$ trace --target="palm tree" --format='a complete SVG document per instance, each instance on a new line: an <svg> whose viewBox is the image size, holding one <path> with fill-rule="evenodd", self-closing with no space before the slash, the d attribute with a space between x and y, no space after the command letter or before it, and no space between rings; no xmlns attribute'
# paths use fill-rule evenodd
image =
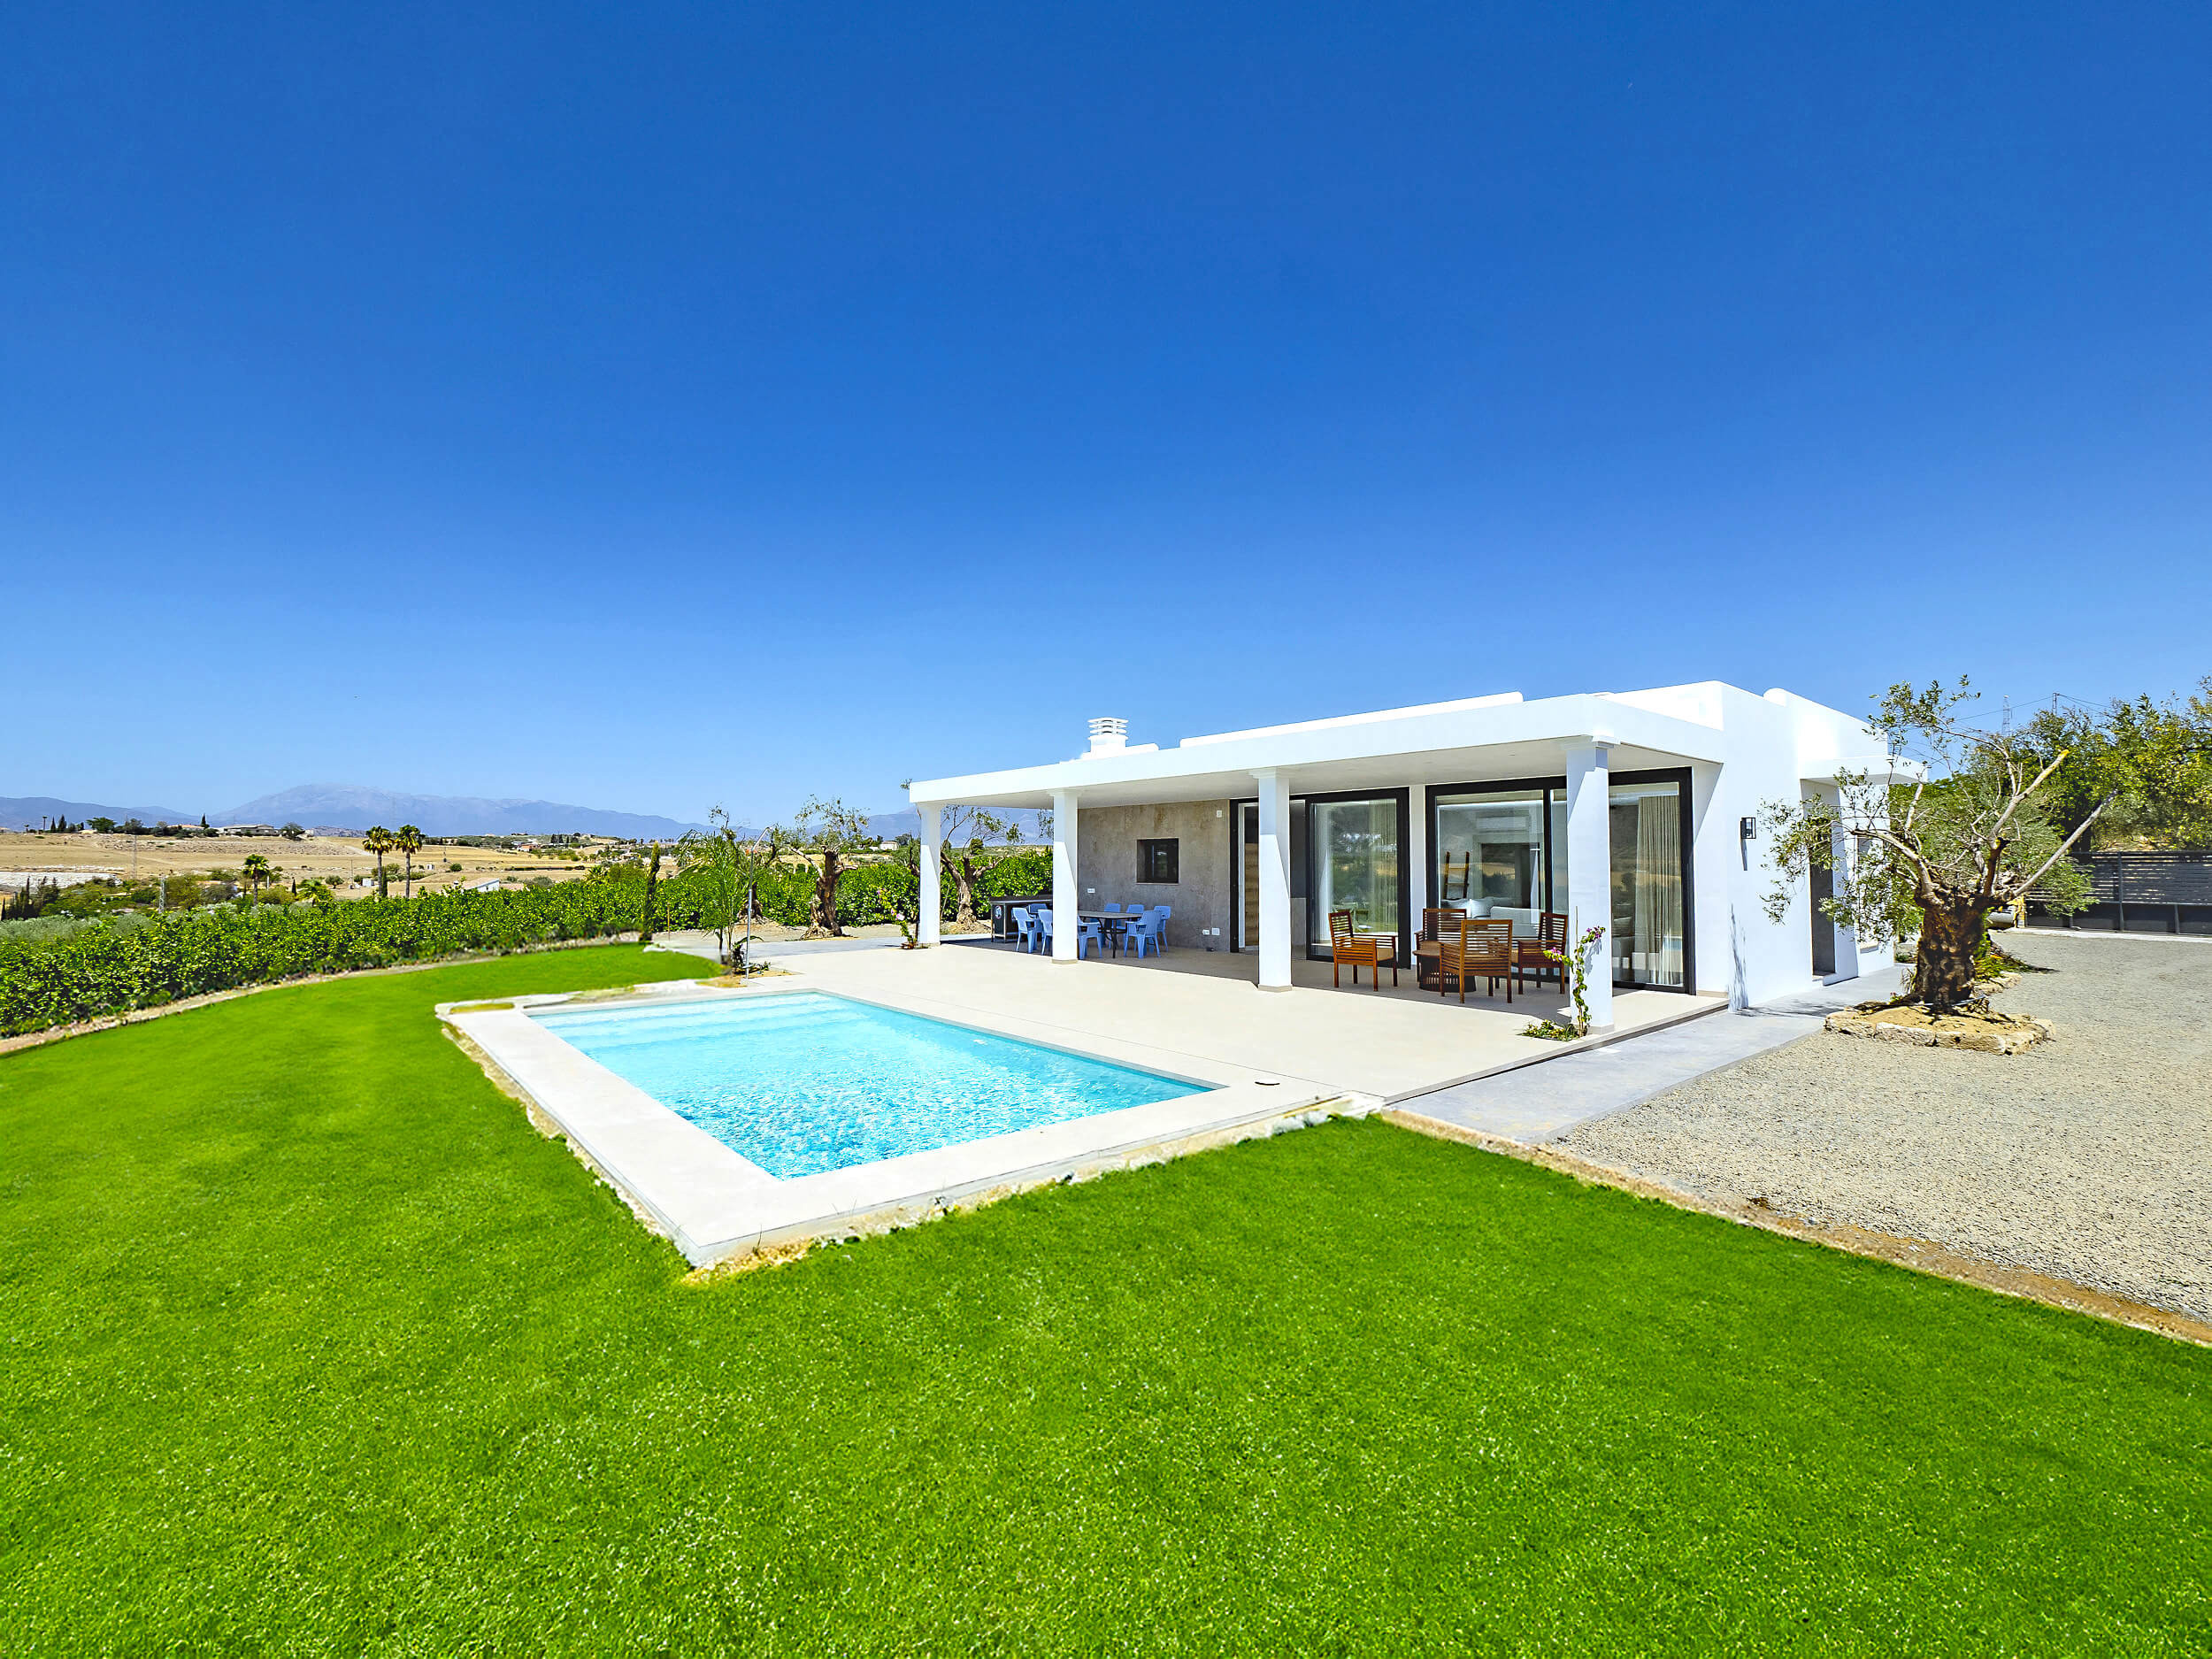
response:
<svg viewBox="0 0 2212 1659"><path fill-rule="evenodd" d="M271 875L271 865L265 856L257 853L247 856L242 861L242 872L250 891L257 892Z"/></svg>
<svg viewBox="0 0 2212 1659"><path fill-rule="evenodd" d="M380 898L388 896L388 878L383 861L385 854L393 849L396 843L391 832L381 826L373 826L363 837L362 846L375 856L377 865L376 879Z"/></svg>
<svg viewBox="0 0 2212 1659"><path fill-rule="evenodd" d="M413 852L423 848L425 837L419 828L411 824L403 824L393 837L393 845L403 853L405 863L405 896L411 897L411 859Z"/></svg>

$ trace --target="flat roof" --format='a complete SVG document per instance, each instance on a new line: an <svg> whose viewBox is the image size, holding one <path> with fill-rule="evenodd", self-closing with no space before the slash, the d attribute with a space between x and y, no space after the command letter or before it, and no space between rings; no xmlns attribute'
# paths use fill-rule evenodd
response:
<svg viewBox="0 0 2212 1659"><path fill-rule="evenodd" d="M1529 701L1511 693L1188 738L1169 749L1148 744L1096 753L1041 765L916 781L909 787L913 803L1032 808L1049 806L1054 791L1076 790L1086 804L1108 805L1229 798L1251 794L1255 772L1290 771L1294 788L1311 792L1555 775L1563 770L1565 750L1596 740L1610 742L1615 770L1636 771L1723 760L1725 752L1717 684L1625 694L1592 693Z"/></svg>

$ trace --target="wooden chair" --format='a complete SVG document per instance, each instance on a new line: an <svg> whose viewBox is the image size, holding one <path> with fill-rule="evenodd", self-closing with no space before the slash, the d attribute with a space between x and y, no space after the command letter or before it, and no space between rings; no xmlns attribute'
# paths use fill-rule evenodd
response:
<svg viewBox="0 0 2212 1659"><path fill-rule="evenodd" d="M1421 926L1416 939L1415 949L1417 987L1426 989L1435 981L1441 941L1448 937L1456 938L1462 914L1458 908L1425 908L1421 913Z"/></svg>
<svg viewBox="0 0 2212 1659"><path fill-rule="evenodd" d="M1505 980L1509 1006L1512 1002L1514 949L1511 919L1461 917L1455 936L1448 934L1440 941L1438 969L1440 997L1445 993L1447 978L1457 980L1459 1000L1463 1003L1467 979L1471 977L1486 977L1489 994L1494 995L1499 979Z"/></svg>
<svg viewBox="0 0 2212 1659"><path fill-rule="evenodd" d="M1355 928L1353 912L1346 909L1329 913L1333 985L1340 987L1340 968L1351 964L1356 987L1358 969L1363 964L1372 970L1374 988L1379 989L1379 969L1386 962L1392 967L1394 987L1399 983L1399 964L1395 952L1396 939L1394 935L1358 933Z"/></svg>
<svg viewBox="0 0 2212 1659"><path fill-rule="evenodd" d="M1566 984L1564 965L1547 953L1566 954L1569 916L1562 912L1541 911L1537 939L1517 941L1514 955L1517 977L1532 973L1538 988L1547 978L1558 977L1563 992Z"/></svg>

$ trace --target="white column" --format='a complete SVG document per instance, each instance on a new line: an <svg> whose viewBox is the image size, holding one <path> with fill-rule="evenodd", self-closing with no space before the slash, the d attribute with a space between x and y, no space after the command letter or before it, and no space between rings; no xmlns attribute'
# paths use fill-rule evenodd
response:
<svg viewBox="0 0 2212 1659"><path fill-rule="evenodd" d="M1406 824L1402 826L1401 856L1404 862L1409 914L1404 919L1409 937L1417 939L1422 926L1421 910L1428 905L1426 833L1427 829L1426 789L1422 784L1409 786Z"/></svg>
<svg viewBox="0 0 2212 1659"><path fill-rule="evenodd" d="M1053 792L1053 961L1070 964L1077 960L1079 921L1077 862L1078 796L1074 791L1062 790Z"/></svg>
<svg viewBox="0 0 2212 1659"><path fill-rule="evenodd" d="M926 947L938 945L941 938L941 844L942 805L930 803L918 807L920 822L919 865L919 912L917 934L918 944Z"/></svg>
<svg viewBox="0 0 2212 1659"><path fill-rule="evenodd" d="M1284 773L1271 770L1254 774L1257 787L1259 943L1258 951L1258 984L1263 990L1286 991L1292 987L1289 780Z"/></svg>
<svg viewBox="0 0 2212 1659"><path fill-rule="evenodd" d="M1611 876L1609 862L1609 743L1595 742L1587 747L1569 749L1565 757L1568 823L1567 826L1569 951L1590 927L1603 927L1604 933L1585 957L1589 968L1586 994L1593 1030L1610 1030L1614 1022L1612 1002Z"/></svg>

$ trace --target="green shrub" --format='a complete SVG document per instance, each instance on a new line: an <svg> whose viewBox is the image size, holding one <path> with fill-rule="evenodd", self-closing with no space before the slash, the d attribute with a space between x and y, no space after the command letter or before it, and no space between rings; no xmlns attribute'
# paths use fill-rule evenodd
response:
<svg viewBox="0 0 2212 1659"><path fill-rule="evenodd" d="M245 985L421 960L467 951L515 951L564 940L599 937L635 928L636 900L607 884L584 881L521 892L443 893L402 900L331 903L234 905L78 924L51 936L0 935L0 1033L31 1031Z"/></svg>
<svg viewBox="0 0 2212 1659"><path fill-rule="evenodd" d="M35 1030L241 986L472 952L523 950L560 941L600 937L636 929L642 901L642 880L595 877L511 891L471 892L455 889L412 897L323 903L287 902L288 895L273 888L255 902L86 918L62 917L0 927L0 1033ZM910 849L904 855L849 867L840 885L838 912L841 926L863 926L913 915L919 877ZM1050 888L1050 856L1044 849L1001 853L979 874L978 897L1025 896ZM772 872L758 886L759 908L768 920L803 927L814 872L795 862ZM657 926L680 929L698 926L701 895L680 874L658 884ZM952 915L953 885L943 885L946 918ZM220 883L209 882L203 896L219 897Z"/></svg>

